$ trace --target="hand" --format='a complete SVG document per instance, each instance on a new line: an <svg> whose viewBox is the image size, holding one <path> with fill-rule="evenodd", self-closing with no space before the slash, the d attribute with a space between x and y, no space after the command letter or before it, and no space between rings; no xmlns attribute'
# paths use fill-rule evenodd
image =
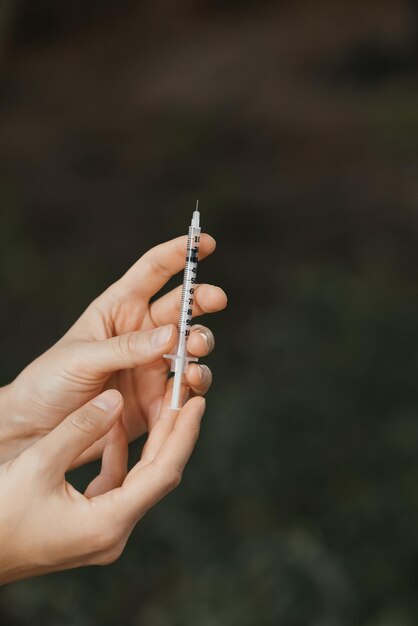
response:
<svg viewBox="0 0 418 626"><path fill-rule="evenodd" d="M166 408L170 397L167 393L159 419L154 415L149 437L140 461L126 476L127 442L120 419L123 403L122 395L115 390L107 390L100 396L72 414L41 440L10 461L0 467L0 541L2 548L0 554L0 583L54 571L90 564L105 564L114 561L121 553L133 528L150 507L179 484L183 470L196 442L206 400L197 397L189 400L179 413ZM101 474L89 485L84 495L77 491L65 479L65 472L82 453L109 431L114 432L104 451Z"/></svg>
<svg viewBox="0 0 418 626"><path fill-rule="evenodd" d="M184 267L187 236L182 236L151 249L121 278L96 299L60 341L26 368L7 389L6 399L7 413L13 421L13 427L8 429L13 435L13 451L8 437L6 445L0 446L0 462L9 459L37 441L57 425L64 417L108 387L117 388L126 399L122 423L130 441L147 431L149 413L160 406L167 387L169 364L162 356L175 350L177 338L176 328L181 298L181 286L150 303L150 299L160 290L169 279ZM201 284L196 286L193 316L218 311L226 306L226 296L219 287ZM202 357L214 348L214 338L209 328L196 324L192 329L187 345L190 355ZM185 377L185 384L189 386L192 394L205 394L211 383L211 372L206 365L190 364ZM97 442L76 461L76 465L98 457L102 452L105 443L104 439ZM213 238L202 233L200 245L200 260L213 252L216 244Z"/></svg>

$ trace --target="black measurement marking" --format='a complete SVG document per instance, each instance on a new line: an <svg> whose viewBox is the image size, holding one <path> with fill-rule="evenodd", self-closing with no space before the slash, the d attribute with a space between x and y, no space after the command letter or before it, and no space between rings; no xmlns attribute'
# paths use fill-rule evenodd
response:
<svg viewBox="0 0 418 626"><path fill-rule="evenodd" d="M188 327L190 327L192 323L191 318L193 313L193 305L194 301L193 296L196 288L188 286L196 284L197 266L199 249L200 235L192 235L192 229L189 228L186 257L186 264L184 272L180 314L178 327L180 332L184 323ZM183 331L186 338L190 335L190 329L186 329ZM188 306L192 308L186 309L186 299L188 302ZM193 247L192 244L192 238L193 240Z"/></svg>

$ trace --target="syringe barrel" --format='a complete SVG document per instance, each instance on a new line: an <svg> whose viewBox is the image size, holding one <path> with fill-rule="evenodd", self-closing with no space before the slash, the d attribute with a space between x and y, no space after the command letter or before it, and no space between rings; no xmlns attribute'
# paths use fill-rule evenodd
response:
<svg viewBox="0 0 418 626"><path fill-rule="evenodd" d="M197 270L201 228L190 226L188 235L186 261L184 273L182 295L178 330L179 334L177 355L185 356L187 351L186 348L187 340L190 334L190 330L192 322L192 316L197 280Z"/></svg>
<svg viewBox="0 0 418 626"><path fill-rule="evenodd" d="M171 370L174 374L172 399L171 408L178 410L181 408L180 399L180 393L183 374L187 368L189 361L198 361L198 357L187 356L187 342L191 329L196 286L197 284L197 269L201 231L200 224L200 214L196 207L188 232L187 249L180 309L180 313L178 327L178 342L175 354L166 354L163 356L171 361Z"/></svg>

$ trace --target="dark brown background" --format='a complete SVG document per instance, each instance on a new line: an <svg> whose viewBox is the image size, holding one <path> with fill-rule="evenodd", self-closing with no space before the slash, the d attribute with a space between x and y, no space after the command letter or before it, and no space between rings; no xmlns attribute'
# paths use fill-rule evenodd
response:
<svg viewBox="0 0 418 626"><path fill-rule="evenodd" d="M222 284L231 298L228 310L210 320L218 339L216 353L208 359L215 377L201 439L181 486L138 525L121 559L111 567L73 571L5 586L0 593L1 626L215 626L413 626L418 612L418 485L417 294L418 26L416 2L403 0L323 2L179 0L3 1L0 7L0 253L2 353L0 372L4 383L61 335L86 305L151 245L185 232L196 198L200 199L204 228L218 239L217 255L200 266L200 280ZM79 471L73 479L82 486L96 468Z"/></svg>

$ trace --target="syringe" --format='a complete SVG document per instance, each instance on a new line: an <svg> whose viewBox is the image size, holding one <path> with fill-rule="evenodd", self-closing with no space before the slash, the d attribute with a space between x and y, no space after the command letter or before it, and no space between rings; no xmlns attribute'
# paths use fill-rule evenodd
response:
<svg viewBox="0 0 418 626"><path fill-rule="evenodd" d="M196 204L196 209L193 214L188 234L186 261L184 273L182 295L179 320L178 325L178 342L175 354L165 354L164 357L171 360L171 371L174 372L174 378L171 405L169 408L178 410L182 408L180 402L180 396L182 377L190 362L196 362L199 358L187 356L187 341L190 334L190 329L192 321L192 315L196 282L199 247L201 229L200 226L200 214L198 210L198 200Z"/></svg>

